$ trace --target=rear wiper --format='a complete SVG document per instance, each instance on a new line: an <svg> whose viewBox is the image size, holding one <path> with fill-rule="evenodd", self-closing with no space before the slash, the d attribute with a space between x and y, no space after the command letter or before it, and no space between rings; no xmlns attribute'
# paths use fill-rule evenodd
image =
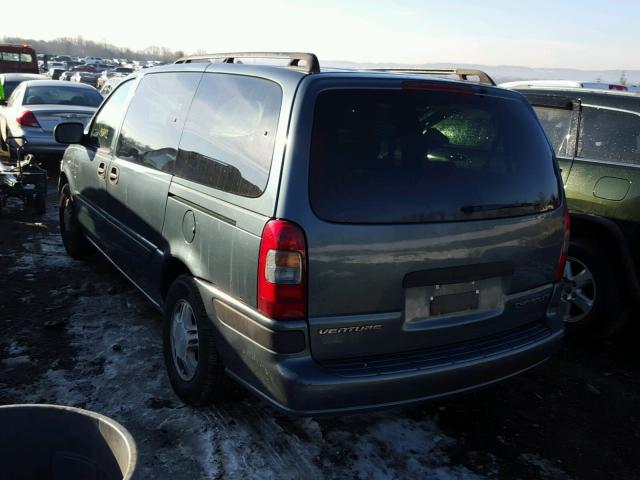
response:
<svg viewBox="0 0 640 480"><path fill-rule="evenodd" d="M517 208L534 207L538 207L541 205L536 202L519 202L521 203L499 204L473 205L468 206L464 206L460 209L464 214L469 215L476 212L482 212L499 210Z"/></svg>

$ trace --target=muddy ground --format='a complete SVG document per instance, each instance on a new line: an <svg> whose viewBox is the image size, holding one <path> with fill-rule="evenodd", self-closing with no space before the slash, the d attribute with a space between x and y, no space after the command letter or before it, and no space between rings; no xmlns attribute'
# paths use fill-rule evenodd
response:
<svg viewBox="0 0 640 480"><path fill-rule="evenodd" d="M172 394L161 357L160 315L98 254L81 263L66 257L57 228L55 181L51 180L47 215L38 217L14 201L0 218L0 404L33 402L66 404L90 409L115 418L129 429L138 443L140 478L157 479L240 478L360 478L368 480L394 478L640 479L640 328L629 327L609 343L585 346L568 344L548 363L513 380L455 400L373 414L326 418L299 419L284 415L239 388L225 404L197 410L186 407Z"/></svg>

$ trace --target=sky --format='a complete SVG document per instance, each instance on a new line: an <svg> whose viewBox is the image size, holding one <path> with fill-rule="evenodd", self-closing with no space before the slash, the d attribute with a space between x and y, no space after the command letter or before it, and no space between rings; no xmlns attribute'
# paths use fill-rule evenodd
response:
<svg viewBox="0 0 640 480"><path fill-rule="evenodd" d="M346 60L362 62L435 63L439 62L559 68L640 70L640 0L597 1L537 0L533 2L497 0L228 0L195 1L191 0L110 0L106 2L30 0L28 21L2 22L0 36L17 36L47 40L58 37L80 35L89 39L137 49L155 45L188 52L267 51L312 51L322 60Z"/></svg>

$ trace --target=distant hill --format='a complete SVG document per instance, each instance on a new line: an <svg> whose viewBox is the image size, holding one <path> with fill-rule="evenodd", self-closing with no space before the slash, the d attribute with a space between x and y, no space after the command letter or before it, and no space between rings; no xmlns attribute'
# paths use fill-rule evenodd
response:
<svg viewBox="0 0 640 480"><path fill-rule="evenodd" d="M88 56L94 56L104 58L123 58L133 60L158 60L166 62L173 62L184 54L180 51L172 51L167 48L154 46L148 47L142 50L134 50L126 48L121 48L111 44L97 42L79 37L63 37L51 40L40 40L16 37L0 37L0 43L21 44L28 44L39 54L62 55L66 55L83 57Z"/></svg>
<svg viewBox="0 0 640 480"><path fill-rule="evenodd" d="M498 83L519 80L558 80L599 81L611 83L619 83L624 72L627 84L640 85L640 70L584 70L564 68L535 68L505 65L494 66L477 64L458 64L440 63L418 64L384 63L363 63L335 60L323 60L320 64L325 67L350 68L450 68L455 66L459 67L480 69L486 72Z"/></svg>

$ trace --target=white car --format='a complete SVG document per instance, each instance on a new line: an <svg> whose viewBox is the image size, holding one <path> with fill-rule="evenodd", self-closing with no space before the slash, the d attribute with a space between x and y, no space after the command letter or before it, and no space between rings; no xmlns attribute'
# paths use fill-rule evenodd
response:
<svg viewBox="0 0 640 480"><path fill-rule="evenodd" d="M20 137L26 139L23 154L33 153L36 157L54 157L57 161L61 158L66 146L56 142L53 129L60 123L73 121L87 124L101 103L103 98L95 88L81 83L62 82L55 80L30 80L20 83L8 99L7 106L0 110L0 148L5 149L13 144L8 137ZM15 151L12 147L9 152L11 156L15 155Z"/></svg>

